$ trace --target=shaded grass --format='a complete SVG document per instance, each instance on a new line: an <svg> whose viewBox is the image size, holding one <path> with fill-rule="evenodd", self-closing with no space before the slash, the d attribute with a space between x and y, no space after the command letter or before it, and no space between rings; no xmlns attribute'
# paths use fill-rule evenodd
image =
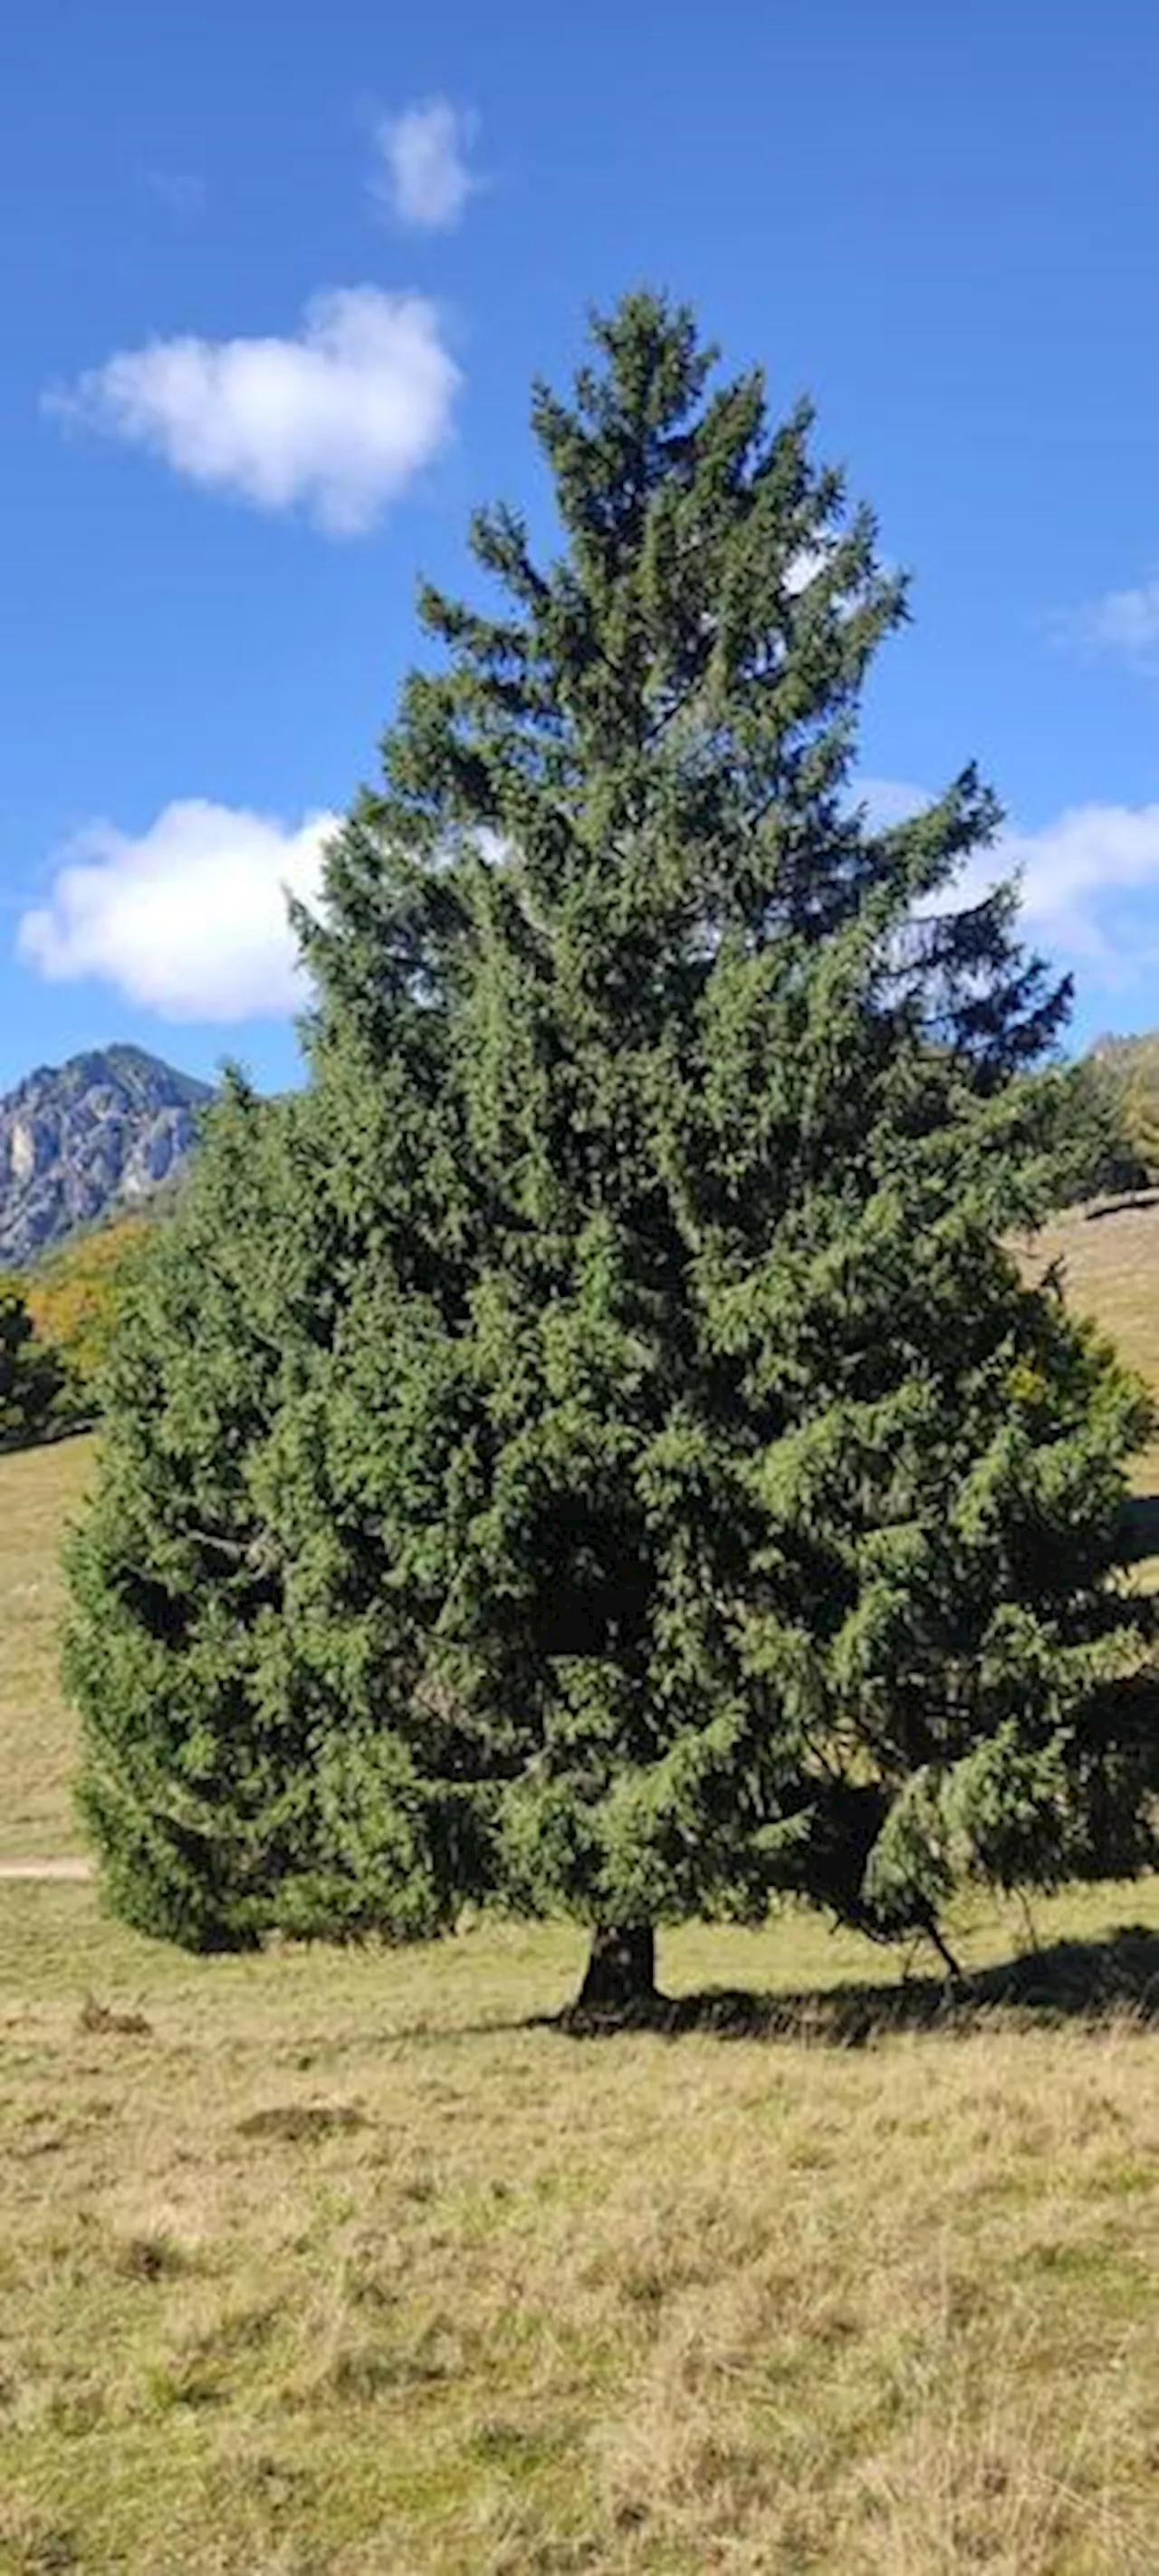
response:
<svg viewBox="0 0 1159 2576"><path fill-rule="evenodd" d="M1079 2019L1093 2025L1126 2012L1138 2028L1159 2025L1159 1932L1143 1922L1117 1926L1088 1940L1065 1936L1012 1957L984 1962L951 1984L944 1976L899 1974L873 1981L850 1977L830 1986L766 1991L718 1987L651 2000L632 2024L674 2039L698 2030L719 2038L781 2039L857 2048L903 2032L927 2031L958 2038L996 2027L1045 2027ZM580 2040L614 2036L622 2025L569 2005L562 2014L541 2017L542 2023Z"/></svg>

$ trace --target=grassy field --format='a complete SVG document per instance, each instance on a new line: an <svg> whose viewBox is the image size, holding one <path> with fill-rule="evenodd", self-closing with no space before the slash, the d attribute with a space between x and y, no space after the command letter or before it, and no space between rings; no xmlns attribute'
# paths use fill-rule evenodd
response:
<svg viewBox="0 0 1159 2576"><path fill-rule="evenodd" d="M0 2570L35 2576L535 2576L1154 2576L1159 2544L1159 1885L1060 1897L1036 1910L1037 1954L1016 1908L957 1927L977 1983L963 1999L796 1914L763 1934L691 1929L663 1941L661 1979L681 2004L673 2031L577 2040L550 2019L575 1988L582 1944L571 1931L476 1925L439 1949L351 1956L287 1947L255 1959L192 1961L103 1922L90 1887L0 1884ZM80 1443L0 1461L0 1859L77 1849L66 1789L73 1744L52 1677L55 1533L83 1489L90 1452ZM1110 1220L1062 1230L1077 1303L1095 1302L1144 1366L1158 1331Z"/></svg>
<svg viewBox="0 0 1159 2576"><path fill-rule="evenodd" d="M1044 1911L1039 1933L1101 1931L1126 1910L1153 1928L1117 1949L1135 2003L1061 2011L989 2001L951 2013L930 1989L851 1992L877 1960L801 1921L766 1935L690 1931L663 1945L665 1983L679 1995L712 1981L767 1992L768 2033L731 2024L579 2042L536 2018L565 2000L580 1962L574 1935L477 1929L436 1952L349 1957L297 1950L241 1961L189 1962L100 1924L87 1888L0 1887L0 2568L171 2576L519 2576L589 2570L904 2576L1152 2576L1159 2559L1159 2052L1144 1989L1159 1986L1159 1895L1137 1889ZM990 1924L973 1949L1010 1950L1012 1925Z"/></svg>
<svg viewBox="0 0 1159 2576"><path fill-rule="evenodd" d="M72 1722L62 1705L55 1675L56 1634L61 1602L58 1557L62 1527L81 1502L91 1463L92 1440L79 1438L0 1458L0 1860L79 1851L81 1842L68 1791L75 1744Z"/></svg>

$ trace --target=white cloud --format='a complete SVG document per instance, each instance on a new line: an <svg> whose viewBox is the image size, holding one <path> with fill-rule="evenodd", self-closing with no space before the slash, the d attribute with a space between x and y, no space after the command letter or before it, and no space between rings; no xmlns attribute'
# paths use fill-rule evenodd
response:
<svg viewBox="0 0 1159 2576"><path fill-rule="evenodd" d="M1159 803L1139 807L1093 802L1070 808L1034 832L1008 827L993 845L968 859L955 882L954 892L959 902L977 901L998 882L1016 876L1020 879L1022 927L1030 943L1108 983L1126 983L1135 971L1153 975L1159 959ZM856 800L866 806L870 828L880 830L907 819L932 801L928 793L906 780L864 779L856 782Z"/></svg>
<svg viewBox="0 0 1159 2576"><path fill-rule="evenodd" d="M477 116L441 97L409 107L381 121L374 136L382 164L373 181L373 193L386 203L400 222L419 229L452 229L480 184L468 168L467 155L477 130Z"/></svg>
<svg viewBox="0 0 1159 2576"><path fill-rule="evenodd" d="M1025 925L1033 940L1111 980L1127 980L1136 969L1153 973L1159 953L1159 804L1136 807L1092 803L1071 808L1036 833L1005 833L996 853L999 872L1020 871Z"/></svg>
<svg viewBox="0 0 1159 2576"><path fill-rule="evenodd" d="M1159 576L1140 585L1108 592L1096 601L1055 621L1056 640L1091 651L1115 652L1132 661L1152 662L1159 644Z"/></svg>
<svg viewBox="0 0 1159 2576"><path fill-rule="evenodd" d="M46 905L25 913L18 928L18 952L53 982L94 976L168 1019L234 1021L253 1016L284 1016L301 1007L307 995L287 914L287 889L315 908L320 894L322 847L336 817L313 813L295 828L255 813L197 799L170 803L135 840L105 823L91 825L62 851Z"/></svg>
<svg viewBox="0 0 1159 2576"><path fill-rule="evenodd" d="M446 434L460 375L440 337L437 311L425 298L362 286L330 290L311 299L297 336L210 341L184 336L116 354L65 392L47 396L48 408L159 455L176 471L198 483L223 488L270 512L300 506L331 535L353 535L367 530L437 451Z"/></svg>
<svg viewBox="0 0 1159 2576"><path fill-rule="evenodd" d="M313 813L296 825L203 799L170 803L137 839L105 823L91 825L60 853L46 903L23 914L18 933L19 955L51 981L96 978L167 1019L230 1022L254 1016L286 1016L304 1005L306 989L286 911L287 889L315 909L320 901L323 845L337 818ZM1153 976L1159 960L1159 803L1140 807L1092 803L1069 809L1036 832L1007 830L994 848L969 861L956 882L958 900L976 900L1001 877L1021 876L1023 922L1028 940L1107 986L1126 985L1134 972ZM931 801L918 787L904 781L861 780L857 791L876 829L904 819Z"/></svg>

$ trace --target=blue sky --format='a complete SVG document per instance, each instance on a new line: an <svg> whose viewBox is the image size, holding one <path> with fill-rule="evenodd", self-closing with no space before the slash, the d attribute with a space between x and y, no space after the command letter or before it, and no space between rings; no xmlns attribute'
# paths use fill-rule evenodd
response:
<svg viewBox="0 0 1159 2576"><path fill-rule="evenodd" d="M294 981L277 905L282 879L309 886L322 818L367 774L415 640L416 574L457 582L468 510L483 497L542 498L525 421L532 373L563 379L578 353L584 309L646 279L692 299L733 364L764 360L777 409L807 389L819 405L819 444L878 510L886 553L913 570L913 625L885 656L865 712L864 772L876 782L932 789L972 756L1004 797L1034 936L1078 974L1077 1035L1159 1023L1159 347L1152 280L1159 225L1159 22L1147 0L1048 9L1037 0L872 0L806 11L786 0L588 0L584 8L433 0L420 12L349 0L295 8L280 0L9 0L0 29L0 179L5 353L0 498L5 642L0 820L0 1089L31 1066L120 1035L205 1072L228 1051L272 1084L291 1072Z"/></svg>

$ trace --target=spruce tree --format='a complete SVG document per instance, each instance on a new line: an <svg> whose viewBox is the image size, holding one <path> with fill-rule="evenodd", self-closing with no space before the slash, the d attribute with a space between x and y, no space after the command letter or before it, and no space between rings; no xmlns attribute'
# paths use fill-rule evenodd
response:
<svg viewBox="0 0 1159 2576"><path fill-rule="evenodd" d="M67 1373L58 1352L38 1338L22 1284L12 1278L0 1281L0 1448L21 1446L43 1438L53 1421L62 1415Z"/></svg>
<svg viewBox="0 0 1159 2576"><path fill-rule="evenodd" d="M929 1931L962 1880L1032 1885L1149 1859L1154 1734L1144 1611L1124 1586L1124 1462L1147 1428L1144 1395L1046 1283L1026 1285L1004 1243L1060 1197L1074 1152L1070 1081L1055 1059L1069 996L1020 945L1013 890L956 902L956 871L998 828L998 808L971 768L914 821L876 831L850 796L858 700L874 651L905 616L904 585L880 567L873 521L814 458L807 410L770 429L760 374L720 385L689 313L641 293L596 323L570 403L539 387L532 422L552 476L562 546L541 563L516 512L483 512L471 540L500 607L421 595L441 664L409 680L382 764L329 851L324 912L298 925L316 985L307 1093L269 1109L236 1086L210 1120L197 1174L135 1289L107 1385L101 1486L73 1559L69 1675L85 1717L85 1801L120 1910L190 1942L243 1942L267 1931L433 1933L473 1899L577 1917L593 1931L585 2001L615 2007L651 1991L655 1926L697 1913L759 1919L779 1890L802 1894L878 1937Z"/></svg>

